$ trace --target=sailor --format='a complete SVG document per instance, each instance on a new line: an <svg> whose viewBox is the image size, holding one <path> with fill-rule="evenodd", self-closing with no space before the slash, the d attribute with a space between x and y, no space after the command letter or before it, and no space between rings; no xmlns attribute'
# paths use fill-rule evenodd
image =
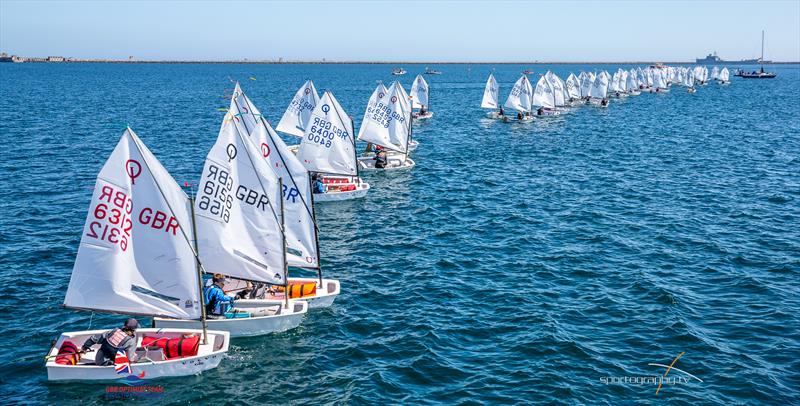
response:
<svg viewBox="0 0 800 406"><path fill-rule="evenodd" d="M502 106L500 106L499 115L500 116L504 116L504 110Z"/></svg>
<svg viewBox="0 0 800 406"><path fill-rule="evenodd" d="M518 120L522 120L523 118L523 116L521 112L518 112L517 114L517 118Z"/></svg>
<svg viewBox="0 0 800 406"><path fill-rule="evenodd" d="M95 364L99 366L107 366L113 364L118 350L124 350L130 362L134 362L135 352L137 342L135 332L139 325L138 321L134 318L129 318L124 324L122 328L118 328L102 333L93 335L87 339L82 346L81 352L86 352L97 343L101 346L95 357Z"/></svg>
<svg viewBox="0 0 800 406"><path fill-rule="evenodd" d="M384 169L387 165L387 155L384 149L382 148L379 150L375 149L377 150L374 160L375 158L375 168Z"/></svg>
<svg viewBox="0 0 800 406"><path fill-rule="evenodd" d="M601 101L601 106L608 106L609 102L610 101L606 98L603 98Z"/></svg>
<svg viewBox="0 0 800 406"><path fill-rule="evenodd" d="M204 293L206 305L206 314L212 318L223 318L228 306L233 304L235 297L226 295L223 290L225 279L224 275L217 273L212 277L213 284L205 289Z"/></svg>
<svg viewBox="0 0 800 406"><path fill-rule="evenodd" d="M537 115L540 116L544 115L544 109L543 107L539 107L537 110Z"/></svg>
<svg viewBox="0 0 800 406"><path fill-rule="evenodd" d="M422 106L421 107L419 111L419 116L421 116L425 115L427 111L426 110L424 105Z"/></svg>
<svg viewBox="0 0 800 406"><path fill-rule="evenodd" d="M313 177L313 193L322 194L326 192L326 188L323 179L322 175L316 173Z"/></svg>

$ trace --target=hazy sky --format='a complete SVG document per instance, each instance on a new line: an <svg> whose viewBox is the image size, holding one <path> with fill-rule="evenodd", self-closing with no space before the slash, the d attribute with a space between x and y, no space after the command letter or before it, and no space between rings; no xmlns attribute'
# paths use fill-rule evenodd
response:
<svg viewBox="0 0 800 406"><path fill-rule="evenodd" d="M0 0L0 51L26 56L60 55L64 56L154 59L290 59L444 61L685 61L716 51L726 60L759 57L761 29L766 29L766 59L800 62L800 0L772 1L619 1L608 2L466 1L292 1L40 1Z"/></svg>

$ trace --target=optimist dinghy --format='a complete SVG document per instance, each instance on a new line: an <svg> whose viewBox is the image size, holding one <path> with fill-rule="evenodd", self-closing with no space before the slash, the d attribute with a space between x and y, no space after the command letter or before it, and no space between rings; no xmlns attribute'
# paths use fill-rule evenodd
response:
<svg viewBox="0 0 800 406"><path fill-rule="evenodd" d="M502 119L504 116L499 104L499 86L496 80L492 74L490 74L487 80L481 104L481 108L488 109L497 109L499 110L494 110L487 113L487 118L498 119Z"/></svg>
<svg viewBox="0 0 800 406"><path fill-rule="evenodd" d="M595 79L590 90L590 103L597 106L602 107L607 107L608 103L607 94L608 96L609 80L608 75L603 71L598 74Z"/></svg>
<svg viewBox="0 0 800 406"><path fill-rule="evenodd" d="M309 308L331 305L340 291L340 285L338 280L323 278L319 257L318 234L314 213L317 196L327 196L312 193L309 171L287 148L245 93L237 85L230 109L234 116L240 118L239 126L257 143L262 146L262 154L269 167L286 183L283 188L284 228L287 238L285 250L289 267L317 271L317 278L288 277L290 302L299 299L307 301ZM236 294L243 297L235 302L235 317L242 317L242 310L259 314L276 313L275 303L285 299L282 295L269 293L286 290L281 286L276 286L234 278L227 278L223 290L232 295ZM327 175L325 181L337 182L338 189L346 189L340 179L349 183L362 183L359 177ZM318 121L318 109L315 108L306 123L311 123L307 129L311 133L311 127L320 125ZM339 198L349 196L346 192L331 195ZM259 311L260 307L266 307L266 312ZM297 295L298 287L302 294ZM319 111L324 111L320 104Z"/></svg>
<svg viewBox="0 0 800 406"><path fill-rule="evenodd" d="M504 105L507 108L517 111L517 116L513 118L506 116L503 121L506 122L514 121L519 122L530 122L534 118L530 115L531 111L533 92L533 88L526 75L522 75L515 83Z"/></svg>
<svg viewBox="0 0 800 406"><path fill-rule="evenodd" d="M312 81L308 79L296 93L278 124L275 130L298 137L303 137L312 112L319 102L319 97L316 89Z"/></svg>
<svg viewBox="0 0 800 406"><path fill-rule="evenodd" d="M133 315L175 317L193 319L198 329L140 329L136 330L137 350L133 361L121 356L118 365L94 366L95 353L78 351L89 337L105 331L97 330L62 333L48 352L46 366L49 381L112 380L132 376L146 379L195 375L218 366L229 347L229 332L206 330L202 287L198 270L201 266L193 247L192 217L189 198L132 130L128 127L98 175L64 304L66 308ZM145 337L192 340L195 344L185 356L168 357L160 348L143 347Z"/></svg>
<svg viewBox="0 0 800 406"><path fill-rule="evenodd" d="M359 131L358 140L381 146L386 152L386 163L384 167L376 167L377 157L368 150L365 156L358 157L358 165L361 170L389 170L408 169L414 167L415 163L409 156L412 131L412 121L411 108L407 95L398 82L395 82L387 89L380 83L371 96Z"/></svg>
<svg viewBox="0 0 800 406"><path fill-rule="evenodd" d="M429 88L428 84L421 75L417 75L417 76L411 87L409 96L411 100L411 108L421 109L412 113L413 117L417 120L427 119L433 117L433 112L430 111L429 100Z"/></svg>
<svg viewBox="0 0 800 406"><path fill-rule="evenodd" d="M284 198L284 183L267 162L265 126L251 121L252 114L243 114L242 93L237 84L231 103L234 107L225 115L216 143L208 153L194 205L197 251L206 273L223 273L241 279L284 287L288 285L288 261L287 246L305 248L297 244L287 244L287 233L284 222L286 217ZM216 329L231 332L231 337L254 336L284 331L298 326L307 312L307 302L295 302L290 304L287 299L284 304L242 311L233 310L208 321ZM154 327L195 328L198 321L180 318L154 317ZM261 148L257 148L255 143L260 141ZM255 112L251 105L247 110Z"/></svg>
<svg viewBox="0 0 800 406"><path fill-rule="evenodd" d="M306 169L323 177L325 192L313 194L316 202L345 200L364 197L371 186L359 178L358 165L353 123L332 93L326 91L312 114L304 136L299 148L297 156Z"/></svg>

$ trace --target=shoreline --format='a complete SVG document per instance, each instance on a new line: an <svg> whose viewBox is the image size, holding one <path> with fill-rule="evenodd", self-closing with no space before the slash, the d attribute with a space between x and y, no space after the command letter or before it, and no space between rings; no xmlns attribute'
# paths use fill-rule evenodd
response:
<svg viewBox="0 0 800 406"><path fill-rule="evenodd" d="M357 64L370 65L593 65L602 64L607 65L656 64L652 61L584 61L576 62L554 61L519 61L497 62L473 62L433 61L424 62L412 61L286 61L264 60L128 60L106 59L78 59L48 60L44 58L26 59L19 61L9 61L5 63L37 63L60 64L85 63L128 64L238 64L299 65L303 64L310 65L353 65ZM731 62L704 65L748 65L757 66L762 65L757 63ZM691 61L665 61L660 63L669 65L682 64L698 64ZM785 62L771 61L763 65L783 65L800 64L800 61L794 62Z"/></svg>

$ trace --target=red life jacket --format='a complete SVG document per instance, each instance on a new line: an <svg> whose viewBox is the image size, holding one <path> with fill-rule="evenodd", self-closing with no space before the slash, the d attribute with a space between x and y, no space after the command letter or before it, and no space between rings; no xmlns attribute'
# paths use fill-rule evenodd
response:
<svg viewBox="0 0 800 406"><path fill-rule="evenodd" d="M59 349L58 354L55 360L56 364L63 365L76 365L80 360L81 356L79 353L79 348L72 342L68 340L64 341Z"/></svg>

